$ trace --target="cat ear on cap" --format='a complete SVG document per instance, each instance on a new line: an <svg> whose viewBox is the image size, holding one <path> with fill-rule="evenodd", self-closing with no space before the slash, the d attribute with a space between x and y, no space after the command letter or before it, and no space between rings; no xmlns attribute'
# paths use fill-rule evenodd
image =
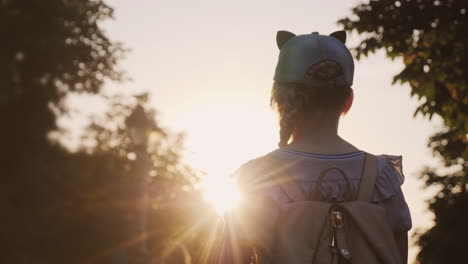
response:
<svg viewBox="0 0 468 264"><path fill-rule="evenodd" d="M276 40L278 48L281 49L282 47L287 41L296 36L295 34L288 31L278 31L276 36Z"/></svg>
<svg viewBox="0 0 468 264"><path fill-rule="evenodd" d="M339 40L344 44L345 44L346 40L346 32L344 31L338 31L331 33L329 36L333 37Z"/></svg>

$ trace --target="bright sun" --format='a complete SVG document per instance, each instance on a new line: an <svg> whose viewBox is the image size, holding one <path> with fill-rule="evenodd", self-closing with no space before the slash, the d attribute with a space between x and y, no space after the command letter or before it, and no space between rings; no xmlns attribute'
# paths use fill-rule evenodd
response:
<svg viewBox="0 0 468 264"><path fill-rule="evenodd" d="M225 211L235 206L241 198L234 182L229 176L234 173L244 163L250 159L267 153L275 147L276 137L276 116L266 107L262 105L246 104L239 105L239 98L232 98L225 102L208 104L189 113L178 121L181 128L187 132L187 149L192 150L185 153L184 161L206 174L200 186L204 193L204 200L213 206L219 215L224 215Z"/></svg>
<svg viewBox="0 0 468 264"><path fill-rule="evenodd" d="M222 216L226 210L233 208L238 202L240 198L240 196L235 183L233 180L227 177L208 177L204 182L205 188L204 199L213 206L218 214Z"/></svg>

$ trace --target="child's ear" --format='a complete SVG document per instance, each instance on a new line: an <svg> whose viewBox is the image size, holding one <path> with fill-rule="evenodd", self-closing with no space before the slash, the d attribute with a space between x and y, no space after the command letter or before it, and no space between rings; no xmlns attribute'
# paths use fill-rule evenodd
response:
<svg viewBox="0 0 468 264"><path fill-rule="evenodd" d="M344 44L345 44L346 40L346 32L344 31L338 31L331 33L329 36L333 37L339 40Z"/></svg>
<svg viewBox="0 0 468 264"><path fill-rule="evenodd" d="M282 47L287 41L296 36L295 34L288 31L278 31L276 37L276 41L279 49L283 48Z"/></svg>
<svg viewBox="0 0 468 264"><path fill-rule="evenodd" d="M352 89L351 88L351 92L349 96L346 100L345 104L342 111L342 115L344 115L348 113L353 103L354 97L354 93Z"/></svg>

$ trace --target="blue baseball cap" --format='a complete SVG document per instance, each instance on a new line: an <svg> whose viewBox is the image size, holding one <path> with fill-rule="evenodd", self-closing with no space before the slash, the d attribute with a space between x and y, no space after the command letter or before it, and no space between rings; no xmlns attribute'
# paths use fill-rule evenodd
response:
<svg viewBox="0 0 468 264"><path fill-rule="evenodd" d="M317 32L305 35L296 35L287 31L278 31L276 39L280 53L274 76L274 81L280 84L297 83L306 85L308 87L325 87L330 85L341 86L351 86L353 82L354 68L354 61L349 49L345 46L346 36L345 31L338 31L328 35L321 35ZM331 66L336 70L331 73L322 71L324 67Z"/></svg>

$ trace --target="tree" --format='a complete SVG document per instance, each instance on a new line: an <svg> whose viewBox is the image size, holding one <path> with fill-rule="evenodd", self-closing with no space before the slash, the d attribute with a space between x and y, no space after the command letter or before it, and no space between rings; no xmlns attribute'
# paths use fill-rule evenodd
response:
<svg viewBox="0 0 468 264"><path fill-rule="evenodd" d="M96 139L95 144L72 153L51 138L49 133L57 131L56 118L69 113L64 97L72 93L99 94L105 82L109 80L120 81L123 75L116 66L124 51L120 44L110 40L99 25L101 21L112 18L113 9L100 0L0 0L0 31L2 35L0 54L0 134L1 152L0 215L2 219L0 227L0 263L144 263L131 258L137 246L147 236L134 228L138 211L137 206L141 192L141 177L149 181L152 205L159 210L152 210L149 215L150 221L148 238L159 255L164 249L168 239L177 236L170 230L179 230L187 226L188 216L199 217L202 211L198 192L193 189L194 173L180 162L182 137L159 127L153 112L146 106L144 97L135 97L130 103L109 98L108 103L113 105L106 118L95 121L85 133L88 138ZM149 157L148 170L151 175L143 175L135 158L134 145L125 126L125 120L139 104L145 111L148 132L156 131L160 134L153 141L145 143ZM201 236L184 241L192 254L196 255L195 243ZM188 208L189 204L201 210L195 212ZM105 125L113 122L114 128Z"/></svg>
<svg viewBox="0 0 468 264"><path fill-rule="evenodd" d="M429 207L435 216L435 226L419 236L417 244L422 247L417 258L420 263L454 263L464 258L464 254L468 249L468 245L463 242L468 234L464 221L467 217L468 199L468 140L468 81L466 77L468 73L468 54L465 48L468 44L468 22L467 13L468 3L464 1L414 0L381 0L360 4L352 9L353 16L338 21L347 31L356 31L363 36L361 43L353 49L358 59L381 49L385 51L387 56L392 59L401 58L405 66L403 70L393 78L393 83L407 83L411 88L411 95L417 97L421 103L414 112L431 118L434 114L442 118L445 128L431 137L428 144L435 156L439 157L447 169L442 171L435 168L426 168L421 174L427 185L438 185L440 189L436 196L429 201Z"/></svg>
<svg viewBox="0 0 468 264"><path fill-rule="evenodd" d="M187 256L194 262L202 257L202 246L208 240L213 228L214 213L203 203L198 190L194 188L199 179L196 172L181 161L183 136L161 128L155 118L155 112L148 109L146 101L147 96L137 96L134 104L122 104L122 99L118 96L110 100L113 111L106 114L104 119L96 119L85 135L97 140L96 145L91 150L87 148L83 153L90 152L84 162L75 166L87 168L92 167L87 171L81 172L85 177L79 177L72 183L77 194L81 196L81 200L77 200L75 204L84 208L76 214L81 218L90 218L99 219L99 223L84 225L93 228L91 233L83 234L81 243L86 244L86 239L102 238L99 243L92 244L87 253L83 255L85 261L92 263L112 263L114 257L121 259L128 258L130 263L182 263ZM143 136L140 143L131 133ZM115 124L115 130L107 127L109 123ZM143 210L148 212L141 219ZM142 219L146 226L142 229Z"/></svg>
<svg viewBox="0 0 468 264"><path fill-rule="evenodd" d="M200 191L194 188L200 178L200 174L180 160L183 149L183 135L171 132L159 126L155 118L155 112L147 106L147 95L136 96L133 104L123 104L121 96L109 98L112 112L107 113L103 119L96 118L85 135L97 141L91 152L100 155L111 155L119 165L108 167L109 173L114 171L119 173L108 178L106 186L98 184L80 189L88 194L91 189L101 194L105 188L109 190L107 198L101 199L108 204L107 208L113 208L112 204L126 204L126 206L116 206L113 213L108 211L101 217L109 224L120 218L119 215L129 215L121 226L130 231L122 236L113 238L105 243L109 247L116 244L121 246L112 251L103 250L94 260L101 261L122 251L141 259L141 263L149 263L149 258L153 259L152 263L183 263L188 258L194 263L204 263L211 255L204 252L205 246L218 230L215 212L202 200ZM143 208L139 206L142 192L146 192L149 204L144 205L148 211L146 231L139 229L139 217ZM147 241L148 253L141 252L141 244ZM134 139L144 135L148 136L141 143ZM141 179L146 183L146 190L142 191ZM114 129L109 129L108 124L114 124ZM134 258L131 263L139 263ZM131 131L139 128L143 131ZM94 214L101 214L98 209ZM92 173L87 177L93 177Z"/></svg>
<svg viewBox="0 0 468 264"><path fill-rule="evenodd" d="M76 197L74 181L83 175L79 174L76 166L86 164L92 167L92 163L106 160L104 154L91 160L86 154L70 155L64 148L48 140L48 133L56 129L56 116L68 112L62 98L71 92L98 93L106 79L119 80L121 75L115 68L117 62L122 53L121 47L107 38L97 23L112 16L112 9L101 1L71 1L51 0L43 1L7 0L0 3L0 32L2 32L2 49L0 49L0 86L0 120L2 127L0 134L2 149L0 159L4 162L0 168L2 179L0 190L2 196L0 208L3 217L1 232L2 253L1 257L3 263L56 263L73 262L72 248L79 239L80 229L79 223L86 220L72 213L77 210L74 202Z"/></svg>

